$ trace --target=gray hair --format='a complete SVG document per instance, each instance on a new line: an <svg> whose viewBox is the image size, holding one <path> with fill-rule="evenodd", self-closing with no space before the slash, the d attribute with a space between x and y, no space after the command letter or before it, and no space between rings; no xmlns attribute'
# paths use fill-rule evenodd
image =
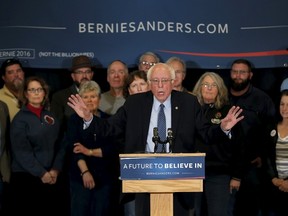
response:
<svg viewBox="0 0 288 216"><path fill-rule="evenodd" d="M194 87L194 88L192 93L197 97L200 104L203 105L204 105L204 101L201 92L202 83L205 77L209 76L215 83L217 87L218 91L218 93L215 100L215 106L217 109L221 108L225 105L229 103L228 94L228 90L225 84L223 78L222 80L221 76L214 72L205 72L198 80Z"/></svg>
<svg viewBox="0 0 288 216"><path fill-rule="evenodd" d="M147 74L147 78L150 83L150 81L152 72L156 69L154 68L157 67L162 66L170 72L171 79L174 80L175 78L175 70L169 65L165 63L157 63L157 64L153 66L148 70Z"/></svg>
<svg viewBox="0 0 288 216"><path fill-rule="evenodd" d="M148 56L146 55L150 56L155 57L153 58L157 61L155 62L158 63L160 62L160 59L155 53L151 52L146 52L142 54L139 59L139 63L143 62L145 60L143 60L145 56Z"/></svg>
<svg viewBox="0 0 288 216"><path fill-rule="evenodd" d="M181 63L184 69L183 73L184 72L186 75L186 64L181 58L175 56L171 57L165 62L170 65L171 63L175 61L180 63L180 65Z"/></svg>
<svg viewBox="0 0 288 216"><path fill-rule="evenodd" d="M97 95L98 96L102 95L101 94L101 89L99 85L95 81L91 80L89 81L87 81L81 84L79 90L79 95L82 97L84 93L89 92L90 92L94 91Z"/></svg>

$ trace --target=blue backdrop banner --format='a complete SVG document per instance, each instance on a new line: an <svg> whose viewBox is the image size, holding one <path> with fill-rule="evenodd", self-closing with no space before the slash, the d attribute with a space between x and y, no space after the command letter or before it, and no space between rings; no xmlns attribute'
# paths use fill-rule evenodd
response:
<svg viewBox="0 0 288 216"><path fill-rule="evenodd" d="M53 0L47 1L21 0L2 0L0 10L0 60L2 61L7 58L18 58L24 61L29 67L42 68L68 68L71 64L71 57L83 54L93 58L95 64L101 67L106 67L112 60L119 59L127 63L128 67L136 67L140 53L151 51L157 53L163 62L172 56L177 56L186 61L188 68L228 68L235 58L246 58L252 61L257 68L282 67L288 66L288 9L288 0L273 1L269 0L240 1L222 0L171 0L161 1L149 0L145 1L135 0L131 1L125 0L120 1L110 0L103 1L87 0Z"/></svg>

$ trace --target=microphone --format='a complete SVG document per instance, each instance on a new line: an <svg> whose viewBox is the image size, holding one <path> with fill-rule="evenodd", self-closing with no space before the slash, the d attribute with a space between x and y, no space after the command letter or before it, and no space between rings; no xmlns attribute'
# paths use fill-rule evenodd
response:
<svg viewBox="0 0 288 216"><path fill-rule="evenodd" d="M172 128L168 128L167 131L168 137L167 135L167 140L169 143L169 152L172 152L172 148L174 140L174 138Z"/></svg>
<svg viewBox="0 0 288 216"><path fill-rule="evenodd" d="M158 133L158 129L159 128L155 127L153 129L153 139L156 138L160 137L159 136Z"/></svg>
<svg viewBox="0 0 288 216"><path fill-rule="evenodd" d="M153 135L152 140L154 143L155 144L154 149L154 153L157 152L158 144L159 140L158 129L159 128L155 127L153 129Z"/></svg>

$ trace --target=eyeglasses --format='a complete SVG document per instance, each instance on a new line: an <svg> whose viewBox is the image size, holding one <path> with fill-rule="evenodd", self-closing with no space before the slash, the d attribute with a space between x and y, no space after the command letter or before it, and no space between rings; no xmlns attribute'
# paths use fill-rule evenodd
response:
<svg viewBox="0 0 288 216"><path fill-rule="evenodd" d="M164 85L172 81L174 79L160 79L162 80L156 79L151 79L150 82L154 85L158 85L160 82Z"/></svg>
<svg viewBox="0 0 288 216"><path fill-rule="evenodd" d="M157 64L154 62L148 62L144 61L140 63L143 64L141 65L148 66L152 67L153 66Z"/></svg>
<svg viewBox="0 0 288 216"><path fill-rule="evenodd" d="M85 71L75 71L72 73L79 75L89 75L93 72L91 70L87 70Z"/></svg>
<svg viewBox="0 0 288 216"><path fill-rule="evenodd" d="M43 88L39 88L35 89L36 88L30 88L32 89L27 89L28 92L36 94L34 93L40 93L44 92L44 89Z"/></svg>
<svg viewBox="0 0 288 216"><path fill-rule="evenodd" d="M231 73L235 75L238 74L243 75L247 73L249 73L249 71L239 70L231 70Z"/></svg>
<svg viewBox="0 0 288 216"><path fill-rule="evenodd" d="M205 88L211 89L209 88L213 89L211 88L217 88L217 85L214 83L211 84L207 83L202 83L201 85Z"/></svg>

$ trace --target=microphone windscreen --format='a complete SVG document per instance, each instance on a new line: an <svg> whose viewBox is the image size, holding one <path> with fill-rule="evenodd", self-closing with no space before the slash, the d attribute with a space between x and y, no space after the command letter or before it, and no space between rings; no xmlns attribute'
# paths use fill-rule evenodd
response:
<svg viewBox="0 0 288 216"><path fill-rule="evenodd" d="M172 128L169 128L167 129L168 137L173 137L173 133Z"/></svg>

